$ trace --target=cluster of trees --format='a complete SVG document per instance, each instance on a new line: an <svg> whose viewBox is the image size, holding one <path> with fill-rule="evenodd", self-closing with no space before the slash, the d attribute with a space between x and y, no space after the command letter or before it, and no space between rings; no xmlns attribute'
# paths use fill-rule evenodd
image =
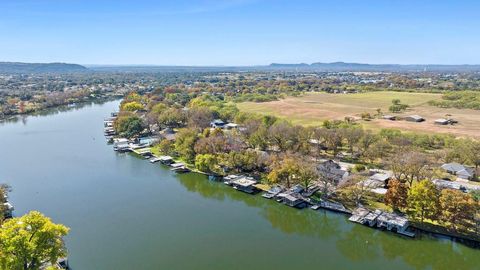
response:
<svg viewBox="0 0 480 270"><path fill-rule="evenodd" d="M406 110L406 109L410 106L406 104L402 104L400 99L394 99L392 100L392 104L389 108L389 111L394 113L398 113Z"/></svg>
<svg viewBox="0 0 480 270"><path fill-rule="evenodd" d="M327 197L332 196L332 187L338 184L326 174L321 174L315 161L321 158L339 157L357 164L365 164L370 167L384 167L392 170L396 180L392 182L384 201L395 209L407 211L420 220L431 218L428 206L418 198L419 189L426 183L433 186L429 180L444 176L438 169L440 163L454 161L478 167L480 163L480 142L474 140L454 137L450 135L408 133L393 129L384 129L377 133L364 130L361 126L350 121L325 121L319 126L303 127L272 116L239 112L235 105L216 95L203 94L171 96L164 94L144 96L143 100L130 98L123 103L139 102L146 109L146 113L128 112L123 105L121 114L125 113L131 117L137 117L146 125L157 125L162 128L171 128L177 130L175 141L163 140L155 147L164 154L176 156L193 165L200 171L220 175L231 173L245 173L257 176L270 183L280 183L286 186L300 184L307 188L314 182L320 187L321 195ZM473 221L470 210L478 207L471 195L448 191L439 192L435 188L428 191L437 193L420 193L438 199L434 203L438 220L447 226L458 226L453 229L462 229L463 223ZM354 167L352 178L335 188L356 204L361 203L369 192L369 188L361 184L367 176L362 173L366 168L362 165ZM210 129L210 122L217 118L237 123L242 128L230 130ZM464 205L456 200L464 200L471 209L459 212L447 207L447 202ZM470 213L462 219L458 217L463 213Z"/></svg>
<svg viewBox="0 0 480 270"><path fill-rule="evenodd" d="M0 269L19 270L34 270L45 269L46 264L55 265L58 259L66 256L66 250L63 239L68 233L69 229L63 225L53 223L50 219L35 211L33 211L21 217L10 219L4 222L0 228ZM57 269L52 267L51 269Z"/></svg>
<svg viewBox="0 0 480 270"><path fill-rule="evenodd" d="M476 91L456 91L452 92L448 92L444 93L441 100L435 100L429 101L430 105L439 107L444 108L457 108L462 109L466 108L471 109L480 110L480 92Z"/></svg>
<svg viewBox="0 0 480 270"><path fill-rule="evenodd" d="M217 96L204 94L190 97L184 108L180 103L184 98L176 101L165 98L166 96L151 95L148 100L139 101L149 112L140 115L122 110L121 116L125 113L125 117L119 117L117 123L121 134L139 133L147 125L157 125L162 128L180 128L175 144L167 141L158 146L171 153L175 152L188 161L193 163L197 154L211 154L228 153L234 150L254 149L271 153L297 153L304 156L338 155L342 151L348 152L353 160L381 166L392 164L404 164L410 160L416 160L411 164L433 164L437 161L449 162L454 161L478 166L478 155L479 143L473 140L465 139L457 139L451 135L437 134L432 135L402 132L394 129L384 129L377 133L366 131L359 125L346 121L324 121L321 126L309 127L294 125L287 121L270 116L262 116L238 111L234 104L223 100ZM241 125L242 129L230 132L210 132L208 128L211 121L217 118L233 121ZM408 178L410 182L425 175L414 175L410 172L398 171L398 176ZM412 153L411 156L400 157L401 153ZM128 104L134 101L130 98L122 104ZM431 172L430 168L422 171ZM392 166L393 170L397 172L396 167ZM431 152L437 153L432 156Z"/></svg>
<svg viewBox="0 0 480 270"><path fill-rule="evenodd" d="M431 181L427 180L416 181L410 186L398 180L391 180L389 183L389 188L385 196L385 203L394 209L408 212L410 216L415 218L422 222L427 219L441 223L455 231L476 232L474 228L478 227L476 223L476 216L479 210L479 203L476 197L458 190L444 189L440 191Z"/></svg>

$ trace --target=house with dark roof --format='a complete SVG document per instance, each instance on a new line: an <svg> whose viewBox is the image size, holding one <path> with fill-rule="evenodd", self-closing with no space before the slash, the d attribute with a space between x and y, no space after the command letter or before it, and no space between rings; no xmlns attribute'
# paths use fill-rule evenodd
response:
<svg viewBox="0 0 480 270"><path fill-rule="evenodd" d="M216 119L214 120L210 123L210 126L213 128L224 128L224 127L226 123L220 119Z"/></svg>
<svg viewBox="0 0 480 270"><path fill-rule="evenodd" d="M317 165L317 170L321 175L330 179L333 179L336 184L338 184L343 180L347 178L349 174L347 170L343 169L339 164L332 160L327 160Z"/></svg>

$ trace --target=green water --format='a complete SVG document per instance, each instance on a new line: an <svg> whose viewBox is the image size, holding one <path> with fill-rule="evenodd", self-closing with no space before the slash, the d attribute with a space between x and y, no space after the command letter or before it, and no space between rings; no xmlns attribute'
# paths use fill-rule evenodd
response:
<svg viewBox="0 0 480 270"><path fill-rule="evenodd" d="M480 251L446 240L437 240L426 236L413 240L350 223L345 216L322 211L292 209L261 197L244 194L195 174L175 175L161 165L153 164L128 154L117 154L105 142L103 135L103 118L118 107L118 102L110 102L100 105L91 105L69 111L25 118L21 121L0 124L0 182L8 182L13 188L10 198L16 209L16 215L21 215L31 210L39 210L57 222L65 224L72 229L66 241L73 270L92 269L106 270L155 269L334 269L480 269Z"/></svg>

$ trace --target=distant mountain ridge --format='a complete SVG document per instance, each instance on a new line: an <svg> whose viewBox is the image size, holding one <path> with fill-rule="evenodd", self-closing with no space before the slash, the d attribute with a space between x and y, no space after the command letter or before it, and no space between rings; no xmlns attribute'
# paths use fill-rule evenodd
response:
<svg viewBox="0 0 480 270"><path fill-rule="evenodd" d="M480 65L439 65L435 64L427 65L411 64L413 65L389 64L371 64L359 63L337 62L327 63L317 62L309 64L305 63L273 63L269 65L247 66L172 66L150 65L91 65L86 67L78 64L62 63L32 63L10 62L0 62L0 73L21 73L25 74L32 73L65 73L88 72L156 72L233 72L256 71L307 71L330 72L422 72L426 71L439 72L480 72Z"/></svg>
<svg viewBox="0 0 480 270"><path fill-rule="evenodd" d="M60 63L33 63L11 62L0 62L0 73L59 73L82 72L89 70L84 66L78 64Z"/></svg>
<svg viewBox="0 0 480 270"><path fill-rule="evenodd" d="M318 62L310 64L301 63L297 64L289 64L273 63L269 65L270 68L275 69L292 69L292 68L304 70L329 71L393 71L391 72L400 71L409 71L411 72L428 71L480 71L480 65L446 65L428 64L424 65L416 64L409 65L393 64L369 64L359 63L337 62L327 63Z"/></svg>

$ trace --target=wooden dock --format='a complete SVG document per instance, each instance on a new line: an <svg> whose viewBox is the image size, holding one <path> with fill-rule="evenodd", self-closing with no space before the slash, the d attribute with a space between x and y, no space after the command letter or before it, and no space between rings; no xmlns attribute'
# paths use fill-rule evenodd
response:
<svg viewBox="0 0 480 270"><path fill-rule="evenodd" d="M359 207L354 210L352 216L348 219L350 221L364 225L374 228L382 228L403 235L410 237L415 237L415 232L411 231L409 227L409 222L407 218L394 213L390 213L379 210L378 209L373 211L363 207Z"/></svg>

